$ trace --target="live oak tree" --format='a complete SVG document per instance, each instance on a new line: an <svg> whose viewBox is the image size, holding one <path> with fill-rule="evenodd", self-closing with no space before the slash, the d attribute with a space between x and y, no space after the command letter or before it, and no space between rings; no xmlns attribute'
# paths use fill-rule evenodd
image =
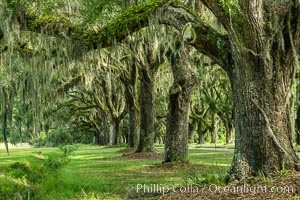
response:
<svg viewBox="0 0 300 200"><path fill-rule="evenodd" d="M169 99L167 121L167 126L165 144L165 157L164 162L181 161L186 161L188 154L188 146L189 118L190 98L194 87L196 82L195 74L192 70L190 65L188 61L187 50L183 45L181 39L173 39L174 44L170 46L169 59L173 75L173 84L169 91ZM180 35L176 37L180 37Z"/></svg>
<svg viewBox="0 0 300 200"><path fill-rule="evenodd" d="M134 53L136 54L134 56L136 63L138 66L140 82L139 98L140 112L140 134L138 147L136 152L154 152L154 141L155 137L154 128L154 91L155 77L157 73L159 67L163 62L163 54L161 54L163 48L163 44L162 40L154 31L153 27L149 27L136 37L135 41L136 45Z"/></svg>
<svg viewBox="0 0 300 200"><path fill-rule="evenodd" d="M208 8L221 23L225 31L221 32L216 31L213 26L207 25L197 14L197 10L193 10L176 1L168 0L150 1L129 9L105 27L99 30L85 32L84 28L72 24L68 19L59 17L50 18L46 16L37 17L32 15L22 18L21 23L26 24L29 30L38 32L44 29L53 30L48 33L84 44L88 50L111 45L115 40L119 41L132 32L149 24L148 17L155 15L160 23L168 24L181 31L188 23L191 28L184 31L185 41L196 48L200 52L209 57L226 71L230 79L233 96L235 128L235 151L230 173L232 179L242 179L251 175L257 175L260 171L266 174L272 173L275 169L299 169L299 159L293 149L292 139L293 129L292 109L293 95L293 79L298 62L298 57L300 49L300 4L298 0L280 1L255 0L251 1L235 0L200 0L204 6Z"/></svg>
<svg viewBox="0 0 300 200"><path fill-rule="evenodd" d="M130 62L126 64L129 65L129 70L123 71L122 75L121 73L120 79L124 85L125 87L125 94L129 116L129 124L128 143L128 147L133 148L137 148L137 147L139 143L139 131L140 123L139 125L140 112L138 100L138 91L137 87L138 75L138 70L136 64L134 63L135 62L131 63Z"/></svg>

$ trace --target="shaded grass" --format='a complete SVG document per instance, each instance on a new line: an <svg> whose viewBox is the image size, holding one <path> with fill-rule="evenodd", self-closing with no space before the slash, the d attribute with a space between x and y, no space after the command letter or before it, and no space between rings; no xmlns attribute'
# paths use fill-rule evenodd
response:
<svg viewBox="0 0 300 200"><path fill-rule="evenodd" d="M70 161L44 182L40 189L38 198L46 199L98 199L118 199L129 198L133 196L139 198L141 194L135 193L135 188L137 184L162 184L165 186L171 186L175 184L184 184L184 178L187 174L196 173L200 176L204 176L208 173L214 173L214 170L221 170L225 171L229 168L232 158L232 152L204 151L193 149L189 149L189 161L195 164L184 168L178 167L170 169L150 167L163 161L159 159L116 159L122 156L122 153L115 153L125 147L121 146L107 148L103 147L88 145L80 145L79 149L72 153L70 157ZM0 175L4 173L2 168L16 161L27 162L32 165L39 161L34 155L41 154L46 154L52 152L59 152L59 148L20 149L22 148L11 149L11 156L7 157L4 151L0 153L0 162L1 168ZM0 183L6 180L1 175ZM158 148L157 152L163 152L163 148Z"/></svg>

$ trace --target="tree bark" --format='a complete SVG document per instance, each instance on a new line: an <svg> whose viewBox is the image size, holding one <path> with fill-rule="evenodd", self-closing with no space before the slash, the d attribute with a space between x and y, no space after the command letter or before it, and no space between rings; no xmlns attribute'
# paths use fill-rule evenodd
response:
<svg viewBox="0 0 300 200"><path fill-rule="evenodd" d="M295 138L297 146L298 145L300 145L300 108L298 105L296 116L296 118L295 127L296 125L295 130L296 138Z"/></svg>
<svg viewBox="0 0 300 200"><path fill-rule="evenodd" d="M204 132L200 131L198 131L198 144L204 144Z"/></svg>
<svg viewBox="0 0 300 200"><path fill-rule="evenodd" d="M105 143L107 145L112 145L113 143L113 127L111 123L111 121L110 121L108 116L105 116L107 115L103 113L103 120L104 118L103 122Z"/></svg>
<svg viewBox="0 0 300 200"><path fill-rule="evenodd" d="M129 106L129 128L128 143L128 147L131 148L137 148L139 139L139 113L136 107L133 105L128 104Z"/></svg>
<svg viewBox="0 0 300 200"><path fill-rule="evenodd" d="M293 148L293 121L291 111L293 98L293 79L297 63L291 27L291 15L294 11L286 4L282 4L279 12L273 9L278 5L278 1L266 2L264 6L260 1L244 1L240 2L243 15L244 24L243 28L236 26L235 29L239 30L237 38L231 38L232 48L233 70L228 72L231 80L233 95L235 126L235 151L230 174L233 179L243 179L248 176L254 175L255 176L262 172L266 175L273 173L277 170L284 169L299 169L299 160ZM271 40L268 36L270 27L265 27L269 22L274 30ZM271 19L265 19L261 13L270 14Z"/></svg>
<svg viewBox="0 0 300 200"><path fill-rule="evenodd" d="M2 131L3 139L8 156L9 154L8 144L7 135L7 110L4 106L2 109Z"/></svg>
<svg viewBox="0 0 300 200"><path fill-rule="evenodd" d="M94 132L95 144L97 145L101 145L101 140L100 133L97 131Z"/></svg>
<svg viewBox="0 0 300 200"><path fill-rule="evenodd" d="M2 90L2 108L2 131L3 139L5 146L7 154L9 155L8 141L7 138L7 126L9 115L9 93L5 87L3 85Z"/></svg>
<svg viewBox="0 0 300 200"><path fill-rule="evenodd" d="M121 142L122 136L121 138L120 131L120 120L118 119L114 119L113 122L113 145L120 144Z"/></svg>
<svg viewBox="0 0 300 200"><path fill-rule="evenodd" d="M197 125L196 121L191 121L189 124L189 129L188 140L192 142L193 144L194 142L194 136L196 131L196 127Z"/></svg>
<svg viewBox="0 0 300 200"><path fill-rule="evenodd" d="M190 67L186 53L187 52L180 51L176 52L171 52L170 58L170 62L174 79L173 84L170 89L169 94L169 100L167 122L167 126L165 148L165 157L164 162L182 161L186 161L188 154L188 137L189 127L188 125L189 119L190 97L194 86L196 82L195 75L190 68Z"/></svg>
<svg viewBox="0 0 300 200"><path fill-rule="evenodd" d="M200 119L198 122L198 127L197 131L198 135L198 144L204 144L204 136L207 131L207 129L203 131L202 128L203 123Z"/></svg>
<svg viewBox="0 0 300 200"><path fill-rule="evenodd" d="M137 68L136 64L132 64L131 66L130 73L130 78L122 77L121 78L125 86L125 88L126 100L128 109L129 117L129 124L128 143L128 147L131 148L137 148L139 143L139 114L140 114L136 104L137 88L136 90L137 74Z"/></svg>
<svg viewBox="0 0 300 200"><path fill-rule="evenodd" d="M153 98L154 82L153 77L149 74L150 72L146 69L142 68L141 71L140 77L141 81L140 90L140 110L141 114L140 119L140 137L139 144L137 150L137 152L154 152L154 132L153 111Z"/></svg>
<svg viewBox="0 0 300 200"><path fill-rule="evenodd" d="M211 143L215 143L213 144L217 143L218 139L219 122L219 118L218 120L216 116L213 116L213 122L211 130Z"/></svg>
<svg viewBox="0 0 300 200"><path fill-rule="evenodd" d="M251 175L258 175L258 171L262 171L266 174L273 172L277 169L295 169L298 158L293 149L292 134L290 124L290 110L286 91L289 90L282 80L286 82L289 75L286 69L286 73L280 72L275 81L274 79L268 83L267 77L263 77L262 73L248 70L244 70L243 74L235 75L233 85L233 93L235 108L236 139L235 144L235 151L231 171L235 178L242 179L246 176ZM248 64L243 61L244 67ZM270 69L273 67L269 65Z"/></svg>
<svg viewBox="0 0 300 200"><path fill-rule="evenodd" d="M227 122L225 122L227 123L223 125L225 125L226 133L226 144L232 144L233 140L232 141L233 132L233 128L232 124L231 124Z"/></svg>

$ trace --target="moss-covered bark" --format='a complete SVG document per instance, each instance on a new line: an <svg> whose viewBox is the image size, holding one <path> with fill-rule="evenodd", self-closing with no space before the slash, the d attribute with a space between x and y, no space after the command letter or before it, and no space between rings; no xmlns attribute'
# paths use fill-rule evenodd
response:
<svg viewBox="0 0 300 200"><path fill-rule="evenodd" d="M168 113L167 122L166 140L165 143L165 162L186 161L188 154L188 143L189 123L189 119L190 97L194 87L196 80L195 73L191 69L188 60L187 52L184 52L183 48L182 48L170 53L170 62L174 79L172 87L170 88L169 95Z"/></svg>
<svg viewBox="0 0 300 200"><path fill-rule="evenodd" d="M98 31L86 31L85 25L77 25L73 24L67 19L63 17L43 16L28 16L27 25L28 29L32 31L43 32L52 35L69 39L80 42L89 48L103 48L112 45L116 41L120 41L130 34L148 25L149 23L149 18L158 10L164 5L168 4L171 0L151 0L132 7L125 11L117 17L104 27Z"/></svg>
<svg viewBox="0 0 300 200"><path fill-rule="evenodd" d="M149 68L148 70L145 65L140 71L141 71L140 78L141 83L140 84L140 113L141 111L140 120L140 133L139 144L137 150L137 152L154 152L154 135L155 137L154 128L153 107L154 106L153 102L154 88L154 77L152 76L152 72L149 72Z"/></svg>

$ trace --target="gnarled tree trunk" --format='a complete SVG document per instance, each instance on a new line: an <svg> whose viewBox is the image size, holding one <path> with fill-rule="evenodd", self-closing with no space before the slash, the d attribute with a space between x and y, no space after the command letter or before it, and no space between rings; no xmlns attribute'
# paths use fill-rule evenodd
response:
<svg viewBox="0 0 300 200"><path fill-rule="evenodd" d="M3 85L2 89L2 93L3 97L2 102L2 126L3 142L4 142L7 153L9 155L8 143L7 134L7 127L9 115L9 98L7 90Z"/></svg>
<svg viewBox="0 0 300 200"><path fill-rule="evenodd" d="M113 145L120 144L121 142L120 127L120 120L118 119L113 119Z"/></svg>
<svg viewBox="0 0 300 200"><path fill-rule="evenodd" d="M137 86L137 71L138 71L137 67L135 63L134 62L131 66L130 73L130 78L125 79L127 78L126 77L122 78L121 76L121 79L125 85L125 92L129 117L129 126L128 143L128 147L131 148L137 148L139 143L139 125L140 127L139 120L139 116L140 114L136 103L137 89L136 84Z"/></svg>
<svg viewBox="0 0 300 200"><path fill-rule="evenodd" d="M219 118L216 118L218 117L214 114L212 122L212 126L210 132L211 130L211 143L216 144L218 142L218 138L219 122Z"/></svg>
<svg viewBox="0 0 300 200"><path fill-rule="evenodd" d="M154 152L154 138L153 105L153 101L154 83L153 76L152 78L148 71L149 70L141 68L141 72L140 77L141 82L140 89L140 113L141 111L140 120L140 137L139 144L137 150L137 152Z"/></svg>
<svg viewBox="0 0 300 200"><path fill-rule="evenodd" d="M235 178L242 179L246 176L253 175L257 175L260 171L267 175L283 168L288 169L299 169L299 160L293 148L293 141L292 137L293 131L293 117L291 111L293 98L293 80L295 69L297 62L294 46L291 14L294 12L288 4L281 4L277 2L265 2L265 6L261 1L254 1L240 2L240 6L243 12L244 22L243 30L237 33L237 38L232 38L232 56L234 65L234 69L229 73L232 85L234 107L235 127L236 138L235 139L235 151L230 174ZM276 10L280 6L280 12ZM269 14L271 18L265 18Z"/></svg>
<svg viewBox="0 0 300 200"><path fill-rule="evenodd" d="M177 52L172 52L170 58L170 62L173 74L174 80L169 92L169 100L167 122L167 127L165 147L165 157L164 162L182 161L186 161L188 154L188 145L189 119L190 97L194 86L196 82L195 75L192 71L188 62L187 55L182 51Z"/></svg>
<svg viewBox="0 0 300 200"><path fill-rule="evenodd" d="M295 130L296 138L295 136L296 144L299 145L300 145L300 107L298 107L297 110L296 115Z"/></svg>
<svg viewBox="0 0 300 200"><path fill-rule="evenodd" d="M129 128L128 143L128 147L133 148L137 148L139 140L139 112L137 108L136 108L134 104L128 102L129 116Z"/></svg>
<svg viewBox="0 0 300 200"><path fill-rule="evenodd" d="M232 164L231 173L239 179L247 175L258 175L259 170L267 174L281 168L294 169L298 162L298 158L293 149L291 122L290 116L289 81L292 71L290 65L275 65L271 63L261 66L257 66L249 60L243 59L239 66L244 66L244 70L240 70L240 74L235 74L233 80L233 99L235 107L235 123L236 137L234 159ZM273 76L268 73L277 68ZM267 75L264 71L268 71ZM257 69L250 69L255 67Z"/></svg>

